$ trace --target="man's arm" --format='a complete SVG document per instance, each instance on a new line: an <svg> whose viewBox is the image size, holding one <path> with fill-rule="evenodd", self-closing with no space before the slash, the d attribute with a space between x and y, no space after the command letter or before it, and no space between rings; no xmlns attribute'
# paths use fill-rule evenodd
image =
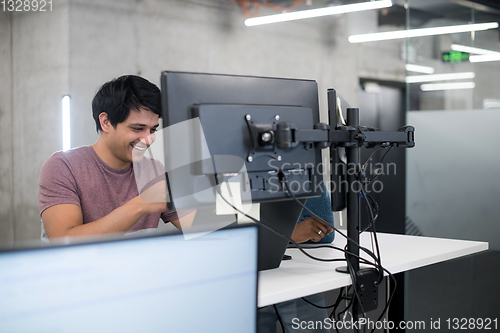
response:
<svg viewBox="0 0 500 333"><path fill-rule="evenodd" d="M42 216L42 220L48 237L53 238L69 236L79 236L96 235L110 233L119 233L129 231L136 222L144 215L154 213L159 213L167 210L166 202L152 202L146 201L139 196L137 196L121 206L117 208L107 215L91 223L83 224L83 217L81 209L78 205L70 204L61 204L50 207L43 211Z"/></svg>

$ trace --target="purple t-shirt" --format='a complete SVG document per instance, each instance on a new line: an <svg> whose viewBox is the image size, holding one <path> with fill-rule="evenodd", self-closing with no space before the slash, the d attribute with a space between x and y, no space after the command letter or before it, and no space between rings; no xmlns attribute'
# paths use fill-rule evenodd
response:
<svg viewBox="0 0 500 333"><path fill-rule="evenodd" d="M39 196L40 215L47 208L61 204L74 204L79 206L82 211L84 224L95 221L107 215L139 194L137 183L146 184L148 180L152 180L160 172L164 174L163 165L157 161L144 158L144 163L140 162L140 177L134 176L134 168L132 164L128 168L121 170L113 169L103 162L91 146L84 146L64 152L58 151L48 158L42 168L39 181ZM163 212L165 213L150 214L143 216L129 231L134 231L157 227L160 217L166 222L179 219L175 211Z"/></svg>

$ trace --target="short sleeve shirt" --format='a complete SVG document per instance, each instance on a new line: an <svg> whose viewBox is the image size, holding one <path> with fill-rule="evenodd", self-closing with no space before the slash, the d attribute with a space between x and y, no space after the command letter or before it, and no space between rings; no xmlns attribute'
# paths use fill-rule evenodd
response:
<svg viewBox="0 0 500 333"><path fill-rule="evenodd" d="M148 160L141 168L141 177L137 178L132 164L124 170L113 169L103 162L91 146L84 146L64 152L60 151L55 153L47 159L42 168L39 181L39 201L40 215L47 208L61 204L73 204L79 206L82 211L84 224L95 221L107 215L130 200L139 195L137 183L141 183L139 178L143 177L156 178L150 174L164 173L163 165L155 160ZM175 210L162 213L144 215L129 231L135 231L143 229L157 228L160 217L166 222L178 219Z"/></svg>

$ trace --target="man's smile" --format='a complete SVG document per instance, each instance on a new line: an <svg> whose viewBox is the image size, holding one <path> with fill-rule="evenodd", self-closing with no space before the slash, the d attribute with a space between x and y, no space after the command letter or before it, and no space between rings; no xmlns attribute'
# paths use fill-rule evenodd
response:
<svg viewBox="0 0 500 333"><path fill-rule="evenodd" d="M139 142L140 143L132 144L130 145L135 149L139 150L140 151L145 151L148 147L145 145Z"/></svg>

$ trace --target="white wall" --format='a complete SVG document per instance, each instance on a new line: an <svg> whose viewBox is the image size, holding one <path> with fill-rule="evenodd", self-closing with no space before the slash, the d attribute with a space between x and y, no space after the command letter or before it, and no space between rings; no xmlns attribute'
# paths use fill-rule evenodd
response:
<svg viewBox="0 0 500 333"><path fill-rule="evenodd" d="M488 241L491 249L500 250L500 225L499 221L500 209L498 203L500 195L500 178L498 174L499 156L496 152L500 143L497 127L500 122L500 110L491 110L429 111L408 112L408 122L415 126L416 146L407 152L407 214L426 236L484 241Z"/></svg>
<svg viewBox="0 0 500 333"><path fill-rule="evenodd" d="M9 69L12 74L10 105L2 101L2 108L6 106L11 118L10 125L11 136L5 140L12 146L11 171L13 185L8 196L12 201L11 218L10 222L13 226L13 240L35 239L39 234L40 223L37 194L37 183L42 162L53 152L61 148L61 132L60 109L61 97L68 91L68 62L69 58L68 41L68 8L67 3L60 1L52 7L54 11L17 13L11 14L11 64ZM1 223L9 223L8 220Z"/></svg>

